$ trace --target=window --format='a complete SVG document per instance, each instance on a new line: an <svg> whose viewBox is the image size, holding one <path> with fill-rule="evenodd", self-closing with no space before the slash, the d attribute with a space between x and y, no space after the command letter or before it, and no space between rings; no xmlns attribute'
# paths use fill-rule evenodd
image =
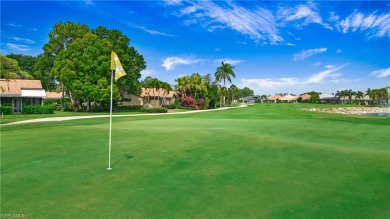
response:
<svg viewBox="0 0 390 219"><path fill-rule="evenodd" d="M12 106L12 98L0 98L0 105L3 106Z"/></svg>

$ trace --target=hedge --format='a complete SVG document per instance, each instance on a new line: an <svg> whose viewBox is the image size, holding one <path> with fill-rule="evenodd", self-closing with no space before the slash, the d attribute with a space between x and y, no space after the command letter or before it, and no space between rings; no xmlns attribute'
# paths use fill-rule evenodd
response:
<svg viewBox="0 0 390 219"><path fill-rule="evenodd" d="M0 113L7 114L12 114L12 107L10 106L0 106Z"/></svg>
<svg viewBox="0 0 390 219"><path fill-rule="evenodd" d="M42 105L44 106L38 105L28 105L23 107L23 114L53 114L54 112L54 106L52 105Z"/></svg>
<svg viewBox="0 0 390 219"><path fill-rule="evenodd" d="M140 105L133 105L129 106L119 106L115 107L115 110L118 111L122 112L125 111L132 111L137 110L142 108L142 106Z"/></svg>
<svg viewBox="0 0 390 219"><path fill-rule="evenodd" d="M163 107L159 108L141 108L140 110L141 112L154 113L166 113L168 112L167 108Z"/></svg>

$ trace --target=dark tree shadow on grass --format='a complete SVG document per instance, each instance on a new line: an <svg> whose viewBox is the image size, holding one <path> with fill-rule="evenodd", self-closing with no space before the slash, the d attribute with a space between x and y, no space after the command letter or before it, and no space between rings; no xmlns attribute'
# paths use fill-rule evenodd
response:
<svg viewBox="0 0 390 219"><path fill-rule="evenodd" d="M134 156L130 155L124 155L124 156L120 158L117 162L116 162L111 166L113 167L119 163L120 161L125 160L123 159L129 160L134 158Z"/></svg>

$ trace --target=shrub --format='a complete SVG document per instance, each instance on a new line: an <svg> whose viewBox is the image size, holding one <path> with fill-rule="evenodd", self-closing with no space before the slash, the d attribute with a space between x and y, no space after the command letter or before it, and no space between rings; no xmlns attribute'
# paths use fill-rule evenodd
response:
<svg viewBox="0 0 390 219"><path fill-rule="evenodd" d="M201 109L203 109L205 104L205 100L203 99L199 99L198 102L198 107Z"/></svg>
<svg viewBox="0 0 390 219"><path fill-rule="evenodd" d="M195 107L193 106L197 105L196 100L191 97L192 96L188 96L182 99L182 106L187 107Z"/></svg>
<svg viewBox="0 0 390 219"><path fill-rule="evenodd" d="M28 105L23 107L23 114L50 114L54 113L54 106L52 105L42 105L44 106L38 105Z"/></svg>
<svg viewBox="0 0 390 219"><path fill-rule="evenodd" d="M0 113L7 114L12 114L12 107L10 106L0 106Z"/></svg>
<svg viewBox="0 0 390 219"><path fill-rule="evenodd" d="M173 103L169 105L165 105L164 107L166 107L168 109L175 109L179 107L177 106L176 102Z"/></svg>
<svg viewBox="0 0 390 219"><path fill-rule="evenodd" d="M70 98L63 98L65 99L60 98L58 99L43 99L43 105L53 105L55 110L72 111L70 108L71 102Z"/></svg>
<svg viewBox="0 0 390 219"><path fill-rule="evenodd" d="M164 107L158 108L151 108L143 107L139 110L142 112L151 113L167 113L168 111L168 109Z"/></svg>
<svg viewBox="0 0 390 219"><path fill-rule="evenodd" d="M125 112L128 111L132 111L141 109L143 107L140 105L133 105L129 106L117 106L115 109L115 111Z"/></svg>

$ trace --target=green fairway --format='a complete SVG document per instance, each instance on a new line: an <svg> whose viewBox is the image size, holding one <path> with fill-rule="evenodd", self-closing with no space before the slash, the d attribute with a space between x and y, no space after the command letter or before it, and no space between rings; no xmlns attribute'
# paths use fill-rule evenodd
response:
<svg viewBox="0 0 390 219"><path fill-rule="evenodd" d="M244 108L192 114L113 118L112 170L107 172L108 158L108 118L1 126L1 214L23 214L25 218L266 218L390 218L390 118L331 114L303 111L299 109L313 106L301 104L260 104Z"/></svg>

